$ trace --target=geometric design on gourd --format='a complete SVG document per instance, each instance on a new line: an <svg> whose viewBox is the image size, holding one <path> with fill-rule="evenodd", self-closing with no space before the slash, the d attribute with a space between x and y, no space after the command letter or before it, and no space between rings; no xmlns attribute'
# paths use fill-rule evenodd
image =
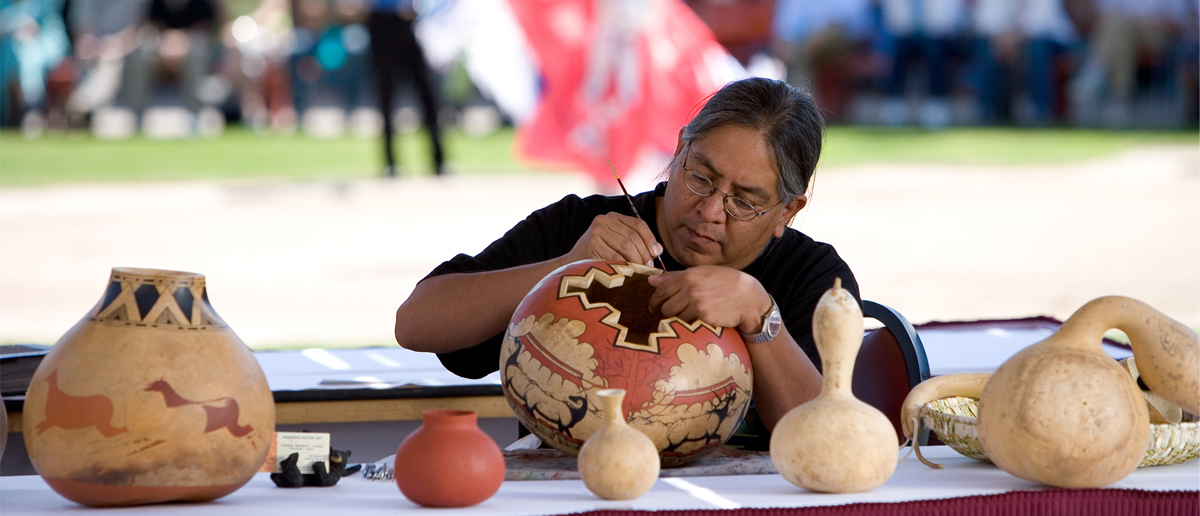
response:
<svg viewBox="0 0 1200 516"><path fill-rule="evenodd" d="M215 312L208 300L203 280L183 279L147 278L143 276L125 276L113 272L113 278L102 300L87 319L93 322L174 330L201 331L226 329L227 325Z"/></svg>
<svg viewBox="0 0 1200 516"><path fill-rule="evenodd" d="M561 279L558 294L559 299L576 296L585 310L605 308L610 312L599 321L619 331L613 346L655 353L659 353L659 338L678 338L671 323L678 322L694 332L703 325L719 337L724 329L699 320L690 323L676 317L664 318L658 313L651 312L648 307L631 304L626 301L637 299L646 299L654 289L647 281L649 274L639 272L630 265L613 264L614 274L609 274L598 268L589 268L584 275L566 276ZM613 295L607 294L621 288L641 291L646 295Z"/></svg>
<svg viewBox="0 0 1200 516"><path fill-rule="evenodd" d="M636 329L621 319L620 303L597 302L594 295L605 290L630 287L629 281L645 281L646 275L622 264L602 263L578 274L561 276L556 285L537 288L526 298L531 307L518 310L506 333L501 350L501 375L505 395L519 420L544 441L567 454L577 454L579 446L599 428L602 414L595 392L607 388L623 388L627 393L622 407L629 424L649 436L660 451L664 466L681 465L696 459L724 444L742 421L751 401L753 378L744 346L735 333L724 334L723 329L701 322L689 323L672 317L660 323L655 314L656 332L641 332L647 338L639 343ZM613 274L596 268L611 267Z"/></svg>

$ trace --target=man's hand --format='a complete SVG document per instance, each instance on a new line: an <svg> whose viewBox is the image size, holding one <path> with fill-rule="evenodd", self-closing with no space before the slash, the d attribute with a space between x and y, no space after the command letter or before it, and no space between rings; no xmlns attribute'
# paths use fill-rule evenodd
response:
<svg viewBox="0 0 1200 516"><path fill-rule="evenodd" d="M648 282L657 289L650 299L651 308L659 309L665 316L676 316L687 321L698 319L746 334L758 333L762 327L763 316L770 308L770 296L755 278L732 268L705 265L649 277ZM778 421L790 410L816 397L822 391L821 375L784 326L773 341L748 345L754 377L753 395L757 413L769 430L773 429Z"/></svg>
<svg viewBox="0 0 1200 516"><path fill-rule="evenodd" d="M650 299L651 308L659 310L666 317L676 316L688 321L699 319L714 325L735 329L748 334L757 333L761 328L763 316L770 308L770 299L762 285L752 276L728 267L705 265L649 277L648 282L657 289Z"/></svg>
<svg viewBox="0 0 1200 516"><path fill-rule="evenodd" d="M653 266L653 258L662 253L662 246L658 243L646 222L640 219L616 213L610 213L595 217L587 231L564 257L568 263L588 259L625 261Z"/></svg>

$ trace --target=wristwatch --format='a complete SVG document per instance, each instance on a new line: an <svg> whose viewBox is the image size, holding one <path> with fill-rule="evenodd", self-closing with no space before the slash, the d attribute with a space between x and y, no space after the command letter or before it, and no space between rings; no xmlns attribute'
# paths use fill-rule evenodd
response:
<svg viewBox="0 0 1200 516"><path fill-rule="evenodd" d="M779 333L782 326L782 317L778 306L773 297L769 296L771 300L771 307L764 315L763 324L760 331L754 334L741 334L743 341L747 344L754 344L768 342L774 339Z"/></svg>

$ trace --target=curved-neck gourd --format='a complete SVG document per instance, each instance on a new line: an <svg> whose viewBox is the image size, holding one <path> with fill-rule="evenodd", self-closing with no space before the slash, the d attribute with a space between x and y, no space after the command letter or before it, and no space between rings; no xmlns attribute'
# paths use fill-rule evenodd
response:
<svg viewBox="0 0 1200 516"><path fill-rule="evenodd" d="M914 388L905 403L906 434L912 432L907 420L919 415L919 407L931 400L951 396L980 397L977 426L985 454L999 467L1017 477L1059 487L1086 488L1108 485L1130 474L1143 459L1148 444L1149 420L1145 399L1128 371L1102 349L1103 334L1113 327L1127 333L1143 382L1157 395L1193 414L1200 412L1200 339L1195 332L1139 300L1118 296L1096 298L1077 310L1053 335L1014 354L991 375L952 375L933 379Z"/></svg>

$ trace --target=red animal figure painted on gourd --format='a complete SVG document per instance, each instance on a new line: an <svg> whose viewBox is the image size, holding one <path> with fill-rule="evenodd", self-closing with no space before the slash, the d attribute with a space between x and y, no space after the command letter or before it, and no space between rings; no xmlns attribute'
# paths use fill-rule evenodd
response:
<svg viewBox="0 0 1200 516"><path fill-rule="evenodd" d="M163 395L167 408L174 408L192 405L200 405L206 413L206 421L205 434L225 427L234 437L244 437L254 430L250 425L238 426L239 412L239 407L235 399L228 397L223 397L201 401L191 401L179 395L170 384L163 380L159 380L150 384L145 390L159 392Z"/></svg>
<svg viewBox="0 0 1200 516"><path fill-rule="evenodd" d="M71 430L94 427L105 437L110 438L124 433L128 430L123 427L114 427L111 422L114 411L114 405L108 397L101 395L73 396L61 390L58 384L58 371L54 370L45 378L48 385L45 408L46 419L36 425L36 432L40 434L53 427Z"/></svg>

